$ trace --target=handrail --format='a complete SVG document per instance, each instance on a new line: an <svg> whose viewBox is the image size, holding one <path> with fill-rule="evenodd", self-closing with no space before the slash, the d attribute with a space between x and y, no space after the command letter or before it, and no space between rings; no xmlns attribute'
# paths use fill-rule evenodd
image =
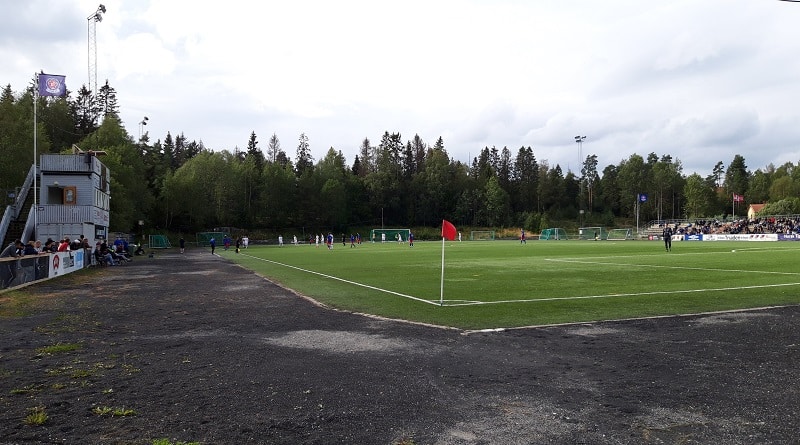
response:
<svg viewBox="0 0 800 445"><path fill-rule="evenodd" d="M36 166L32 165L20 190L15 200L14 207L15 207L14 212L13 218L15 219L19 218L19 213L22 209L32 184L35 173Z"/></svg>
<svg viewBox="0 0 800 445"><path fill-rule="evenodd" d="M9 226L12 219L13 207L12 205L8 205L5 210L3 216L1 221L0 219L0 244L4 240ZM0 246L0 248L5 248L5 246Z"/></svg>
<svg viewBox="0 0 800 445"><path fill-rule="evenodd" d="M35 222L34 213L38 209L31 207L23 230L22 237L19 239L26 240L30 240L35 235Z"/></svg>

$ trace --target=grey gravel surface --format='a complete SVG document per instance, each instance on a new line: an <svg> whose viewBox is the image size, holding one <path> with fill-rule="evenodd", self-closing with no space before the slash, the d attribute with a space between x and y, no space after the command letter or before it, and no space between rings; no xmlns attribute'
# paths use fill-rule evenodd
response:
<svg viewBox="0 0 800 445"><path fill-rule="evenodd" d="M211 444L412 444L453 445L506 444L787 444L800 443L800 401L797 382L800 377L800 307L788 307L730 313L472 333L381 319L328 309L209 253L190 249L184 257L167 250L125 266L60 278L26 288L22 315L6 294L0 294L0 388L0 444L151 444L154 439ZM24 418L37 407L49 416L43 425L27 425ZM49 353L41 348L58 344L79 346L73 351ZM101 414L104 408L133 411L126 415Z"/></svg>

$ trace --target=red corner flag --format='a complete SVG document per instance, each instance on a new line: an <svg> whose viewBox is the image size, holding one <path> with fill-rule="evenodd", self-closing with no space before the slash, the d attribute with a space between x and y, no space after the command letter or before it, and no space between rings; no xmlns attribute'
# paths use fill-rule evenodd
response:
<svg viewBox="0 0 800 445"><path fill-rule="evenodd" d="M442 268L440 290L440 306L443 306L444 275L445 261L444 263L445 245L445 240L455 241L457 234L456 227L450 222L446 220L442 220Z"/></svg>
<svg viewBox="0 0 800 445"><path fill-rule="evenodd" d="M453 241L456 239L457 233L456 227L453 224L446 220L442 220L442 237L448 240Z"/></svg>

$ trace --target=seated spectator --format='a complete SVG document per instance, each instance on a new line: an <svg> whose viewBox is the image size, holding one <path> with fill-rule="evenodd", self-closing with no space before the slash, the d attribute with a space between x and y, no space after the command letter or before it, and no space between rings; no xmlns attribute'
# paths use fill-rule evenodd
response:
<svg viewBox="0 0 800 445"><path fill-rule="evenodd" d="M127 241L121 237L117 237L113 244L115 253L123 253L121 252L127 253L128 251L129 245Z"/></svg>
<svg viewBox="0 0 800 445"><path fill-rule="evenodd" d="M109 249L107 244L104 241L100 246L100 250L101 254L106 262L110 265L117 265L118 263L116 255Z"/></svg>
<svg viewBox="0 0 800 445"><path fill-rule="evenodd" d="M102 252L101 247L101 243L97 242L94 249L93 254L98 265L102 266L106 266L112 264L114 260L109 257L107 258Z"/></svg>
<svg viewBox="0 0 800 445"><path fill-rule="evenodd" d="M109 264L116 267L117 263L114 259L114 256L112 255L110 250L108 250L108 244L104 243L100 243L100 254L103 258L107 265L108 264Z"/></svg>
<svg viewBox="0 0 800 445"><path fill-rule="evenodd" d="M118 262L123 262L133 261L127 249L121 244L117 244L111 253Z"/></svg>

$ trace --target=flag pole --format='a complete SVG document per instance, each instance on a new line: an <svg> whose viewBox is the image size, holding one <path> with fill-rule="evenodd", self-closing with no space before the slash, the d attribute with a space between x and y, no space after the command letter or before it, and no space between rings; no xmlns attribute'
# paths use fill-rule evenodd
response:
<svg viewBox="0 0 800 445"><path fill-rule="evenodd" d="M442 240L442 252L441 259L442 257L441 273L440 296L440 306L443 306L443 299L444 277L444 269L445 265L444 261L445 257L445 238L443 235Z"/></svg>
<svg viewBox="0 0 800 445"><path fill-rule="evenodd" d="M37 182L38 177L37 146L37 133L38 129L37 120L37 108L39 84L39 73L36 73L36 84L33 97L34 105L33 104L34 116L33 149L34 165L33 192L34 198L33 202L34 220L34 227L33 240L37 239L38 233L38 225Z"/></svg>
<svg viewBox="0 0 800 445"><path fill-rule="evenodd" d="M736 195L737 194L733 193L732 200L732 215L734 219L735 217L735 211Z"/></svg>

